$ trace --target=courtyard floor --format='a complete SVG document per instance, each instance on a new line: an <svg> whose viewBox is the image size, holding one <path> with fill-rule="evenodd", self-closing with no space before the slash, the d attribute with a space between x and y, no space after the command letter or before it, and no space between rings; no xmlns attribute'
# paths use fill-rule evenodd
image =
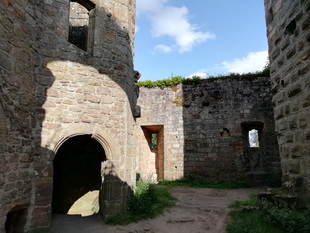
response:
<svg viewBox="0 0 310 233"><path fill-rule="evenodd" d="M191 233L224 233L228 220L229 204L236 200L240 200L245 199L251 195L265 191L262 189L237 189L231 190L199 188L188 188L178 187L172 189L172 193L177 199L176 206L168 209L161 215L153 219L149 219L123 226L110 226L103 223L99 216L95 215L89 217L85 217L64 215L55 215L53 218L50 233L100 233L104 232L111 233Z"/></svg>

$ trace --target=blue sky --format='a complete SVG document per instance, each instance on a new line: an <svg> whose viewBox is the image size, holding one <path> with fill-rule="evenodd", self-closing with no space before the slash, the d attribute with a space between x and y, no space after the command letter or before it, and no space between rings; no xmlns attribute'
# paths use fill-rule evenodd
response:
<svg viewBox="0 0 310 233"><path fill-rule="evenodd" d="M211 75L227 74L232 72L243 73L260 70L263 68L267 61L267 44L265 20L263 0L143 0L137 0L137 6L136 29L135 44L135 69L139 71L142 75L140 80L159 80L179 75L185 77L199 73Z"/></svg>

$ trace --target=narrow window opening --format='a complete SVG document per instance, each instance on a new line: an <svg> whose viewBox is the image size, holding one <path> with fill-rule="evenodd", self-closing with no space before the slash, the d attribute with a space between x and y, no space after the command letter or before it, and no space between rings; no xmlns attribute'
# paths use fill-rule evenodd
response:
<svg viewBox="0 0 310 233"><path fill-rule="evenodd" d="M291 21L288 25L285 30L286 33L290 35L293 35L296 29L296 25L297 27L296 23L295 19Z"/></svg>
<svg viewBox="0 0 310 233"><path fill-rule="evenodd" d="M143 131L143 138L141 147L143 151L143 155L141 161L143 167L142 176L144 178L150 179L151 182L155 182L159 180L164 179L164 164L165 166L164 157L164 125L149 125L147 126L141 126Z"/></svg>
<svg viewBox="0 0 310 233"><path fill-rule="evenodd" d="M225 137L226 137L230 136L230 132L227 128L223 128L223 130L224 131L220 132L220 136Z"/></svg>
<svg viewBox="0 0 310 233"><path fill-rule="evenodd" d="M259 147L259 137L258 130L254 129L250 130L248 133L249 143L251 148Z"/></svg>
<svg viewBox="0 0 310 233"><path fill-rule="evenodd" d="M156 149L158 145L158 134L156 133L151 133L151 149Z"/></svg>
<svg viewBox="0 0 310 233"><path fill-rule="evenodd" d="M92 25L92 21L91 23L92 18L90 18L91 11L95 6L92 2L86 1L70 1L69 27L69 32L68 41L76 46L81 49L87 51L90 43L89 38L91 38L90 34L93 28L89 25Z"/></svg>

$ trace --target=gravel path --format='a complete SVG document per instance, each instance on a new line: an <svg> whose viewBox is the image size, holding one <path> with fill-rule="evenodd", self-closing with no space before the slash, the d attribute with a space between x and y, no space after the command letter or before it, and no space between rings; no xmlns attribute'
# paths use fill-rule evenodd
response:
<svg viewBox="0 0 310 233"><path fill-rule="evenodd" d="M233 190L211 189L189 188L178 187L172 189L172 193L177 199L176 206L166 210L163 214L153 219L149 219L141 221L124 226L113 226L105 225L97 215L86 217L63 215L54 215L50 233L100 233L104 232L111 233L170 233L224 233L228 220L229 204L236 200L245 199L252 194L262 192L262 189L237 189Z"/></svg>

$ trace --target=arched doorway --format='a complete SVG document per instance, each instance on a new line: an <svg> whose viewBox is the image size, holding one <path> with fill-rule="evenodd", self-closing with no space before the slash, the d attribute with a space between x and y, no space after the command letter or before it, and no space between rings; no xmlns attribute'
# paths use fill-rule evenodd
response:
<svg viewBox="0 0 310 233"><path fill-rule="evenodd" d="M101 172L101 163L106 160L105 152L101 144L90 135L80 135L68 139L60 146L57 152L53 163L54 171L53 196L52 207L54 213L68 214L70 209L85 195L93 191L97 191L97 198L102 183ZM97 207L91 205L99 205L98 202L94 203L93 198L86 203L91 208Z"/></svg>

